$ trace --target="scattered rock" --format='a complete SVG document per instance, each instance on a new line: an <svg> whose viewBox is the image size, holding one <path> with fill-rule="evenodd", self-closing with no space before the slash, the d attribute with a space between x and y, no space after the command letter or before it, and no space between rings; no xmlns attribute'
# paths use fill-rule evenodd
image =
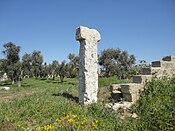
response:
<svg viewBox="0 0 175 131"><path fill-rule="evenodd" d="M109 108L115 110L113 111L117 111L117 110L122 108L123 109L130 109L133 103L131 102L120 102L116 103L113 104L111 103L106 104L106 108Z"/></svg>
<svg viewBox="0 0 175 131"><path fill-rule="evenodd" d="M135 119L139 118L138 117L137 114L132 112L131 107L133 104L132 102L119 102L117 103L113 103L115 104L110 103L106 104L106 108L108 108L118 112L118 115L120 119L124 119L126 117L131 117Z"/></svg>
<svg viewBox="0 0 175 131"><path fill-rule="evenodd" d="M112 108L112 109L116 111L121 108L124 108L124 105L121 103L115 103Z"/></svg>
<svg viewBox="0 0 175 131"><path fill-rule="evenodd" d="M10 87L9 87L3 86L5 87L0 87L0 90L6 90L6 91L10 90Z"/></svg>
<svg viewBox="0 0 175 131"><path fill-rule="evenodd" d="M107 108L111 108L110 109L114 106L113 105L112 103L108 103L104 106Z"/></svg>
<svg viewBox="0 0 175 131"><path fill-rule="evenodd" d="M139 118L137 117L139 116L135 113L133 113L131 117L135 119Z"/></svg>

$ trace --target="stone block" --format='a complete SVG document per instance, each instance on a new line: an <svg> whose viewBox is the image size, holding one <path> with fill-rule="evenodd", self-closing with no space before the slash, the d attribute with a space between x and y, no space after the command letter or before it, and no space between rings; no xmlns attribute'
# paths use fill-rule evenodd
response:
<svg viewBox="0 0 175 131"><path fill-rule="evenodd" d="M136 93L144 89L144 85L142 84L134 83L131 83L127 84L122 84L121 87L121 92L124 93L130 93L128 94Z"/></svg>
<svg viewBox="0 0 175 131"><path fill-rule="evenodd" d="M111 92L116 90L121 91L121 87L120 84L111 84L110 86L110 90Z"/></svg>
<svg viewBox="0 0 175 131"><path fill-rule="evenodd" d="M95 39L96 42L99 42L101 38L100 34L97 30L93 29L89 29L88 27L81 26L77 28L76 31L76 38L75 36L76 40L80 41L83 40L90 40L92 43L92 39Z"/></svg>
<svg viewBox="0 0 175 131"><path fill-rule="evenodd" d="M148 68L143 68L142 71L142 75L155 75L156 73L157 76L161 76L163 73L163 69L165 68L157 67L152 67Z"/></svg>
<svg viewBox="0 0 175 131"><path fill-rule="evenodd" d="M151 67L151 75L157 74L155 75L161 75L163 71L161 67Z"/></svg>
<svg viewBox="0 0 175 131"><path fill-rule="evenodd" d="M136 102L139 98L139 94L137 93L130 94L126 93L123 93L123 95L124 101L131 102Z"/></svg>
<svg viewBox="0 0 175 131"><path fill-rule="evenodd" d="M151 68L147 67L148 68L142 68L142 73L140 74L145 75L151 75Z"/></svg>
<svg viewBox="0 0 175 131"><path fill-rule="evenodd" d="M172 62L170 61L153 61L152 63L152 67L156 67L167 68L173 68L174 66Z"/></svg>
<svg viewBox="0 0 175 131"><path fill-rule="evenodd" d="M120 91L114 90L116 91L112 91L111 94L112 98L117 101L121 101L121 98L123 98L123 93L122 95L121 91Z"/></svg>
<svg viewBox="0 0 175 131"><path fill-rule="evenodd" d="M153 61L152 63L152 67L161 67L161 61Z"/></svg>
<svg viewBox="0 0 175 131"><path fill-rule="evenodd" d="M166 56L161 59L164 61L170 61L175 62L175 56Z"/></svg>
<svg viewBox="0 0 175 131"><path fill-rule="evenodd" d="M135 83L146 84L146 82L150 81L152 77L152 75L136 75L138 76L133 76L133 83Z"/></svg>
<svg viewBox="0 0 175 131"><path fill-rule="evenodd" d="M121 85L121 91L123 95L124 100L130 102L134 102L138 100L141 92L144 90L144 85L142 84L131 83L129 84Z"/></svg>
<svg viewBox="0 0 175 131"><path fill-rule="evenodd" d="M165 76L171 76L169 77L173 76L174 73L175 75L175 66L174 68L172 67L165 67L167 68L161 67L151 67L151 71L152 75L155 75L159 78Z"/></svg>

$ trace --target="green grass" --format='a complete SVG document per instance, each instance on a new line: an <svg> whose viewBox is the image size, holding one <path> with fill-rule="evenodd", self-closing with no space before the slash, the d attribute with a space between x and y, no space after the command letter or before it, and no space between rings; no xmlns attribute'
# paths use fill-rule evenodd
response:
<svg viewBox="0 0 175 131"><path fill-rule="evenodd" d="M78 98L78 79L65 79L65 83L62 83L58 80L50 80L28 79L23 79L21 88L16 86L17 85L11 86L10 92L4 91L0 91L2 99L0 101L0 129L15 130L33 129L40 128L45 129L49 128L48 124L54 125L55 129L66 130L72 129L75 130L93 130L97 129L114 130L119 127L119 122L116 114L112 112L105 109L102 104L95 104L88 106L83 106L77 102ZM69 123L68 120L70 119L65 120L66 116L73 116L77 116L77 120L72 120L76 123ZM54 123L58 119L63 119L62 127L57 127L62 123ZM23 95L25 90L25 93L33 90L37 91L29 95ZM3 97L9 97L9 99L5 101ZM85 121L82 124L82 119ZM4 96L3 93L7 93ZM16 95L18 97L12 97Z"/></svg>
<svg viewBox="0 0 175 131"><path fill-rule="evenodd" d="M22 82L22 87L17 87L16 85L12 86L10 91L0 91L0 130L6 129L7 130L17 130L21 131L26 130L60 130L67 131L72 130L77 131L88 130L86 131L93 130L107 131L124 130L122 131L131 130L135 131L146 130L175 130L174 126L175 124L175 78L170 80L166 79L156 81L154 80L147 85L147 89L142 93L140 101L134 106L133 111L137 113L140 119L135 119L127 118L124 120L120 120L115 112L104 108L104 103L107 99L109 95L105 95L106 90L109 84L116 83L127 82L125 81L120 81L113 78L99 78L99 85L101 88L98 89L103 92L98 94L99 103L86 106L77 103L78 91L78 81L75 77L75 79L65 79L65 82L61 83L58 79L54 80L25 79Z"/></svg>
<svg viewBox="0 0 175 131"><path fill-rule="evenodd" d="M105 78L107 77L102 77L100 78L99 79L99 87L106 87L112 84L117 84L126 83L129 81L127 80L119 80L115 78L117 77L113 77Z"/></svg>

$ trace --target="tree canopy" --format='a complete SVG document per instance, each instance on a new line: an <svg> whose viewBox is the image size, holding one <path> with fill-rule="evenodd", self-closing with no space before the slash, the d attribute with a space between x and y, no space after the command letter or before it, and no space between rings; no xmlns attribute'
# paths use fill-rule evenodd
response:
<svg viewBox="0 0 175 131"><path fill-rule="evenodd" d="M33 77L38 78L38 77L46 79L54 79L59 76L62 83L65 77L73 78L78 76L79 64L79 57L72 53L69 53L67 57L69 61L67 63L64 59L60 64L57 60L53 60L52 63L48 64L44 62L43 57L41 53L41 51L38 51L34 50L31 54L29 53L25 53L22 57L21 62L19 54L22 47L18 46L11 42L6 43L2 46L5 48L2 53L4 54L5 58L0 60L0 73L2 77L3 73L7 73L8 78L14 83L14 82L19 81L24 77ZM146 66L146 61L142 60L139 65L135 65L135 60L136 62L135 56L131 54L130 56L126 50L122 51L121 49L117 48L107 48L102 51L98 56L99 56L99 66L101 71L100 76L108 77L112 76L116 76L119 79L125 79L132 75L138 74L141 70L140 68L144 66Z"/></svg>
<svg viewBox="0 0 175 131"><path fill-rule="evenodd" d="M129 55L127 51L121 51L118 47L117 49L111 48L110 48L103 50L99 55L99 64L101 67L101 72L104 72L104 76L107 77L116 75L119 79L123 79L127 78L127 73L132 67L135 63L135 59L136 60L134 55Z"/></svg>
<svg viewBox="0 0 175 131"><path fill-rule="evenodd" d="M20 81L21 77L21 64L19 60L20 60L19 54L20 50L21 47L14 44L15 43L9 42L5 44L2 46L6 49L3 52L3 53L5 57L5 59L3 61L2 70L3 68L4 72L6 72L9 79L12 80L12 84L18 81Z"/></svg>

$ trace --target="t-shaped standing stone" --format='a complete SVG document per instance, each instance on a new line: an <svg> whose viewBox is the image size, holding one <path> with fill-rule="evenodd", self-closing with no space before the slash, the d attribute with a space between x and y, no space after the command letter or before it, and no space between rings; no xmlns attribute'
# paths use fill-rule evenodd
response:
<svg viewBox="0 0 175 131"><path fill-rule="evenodd" d="M77 39L80 43L79 58L79 101L85 104L89 104L97 101L98 80L98 76L97 71L98 67L97 52L97 42L99 42L101 38L99 32L93 29L90 29L86 27L80 26L76 31L76 41Z"/></svg>

